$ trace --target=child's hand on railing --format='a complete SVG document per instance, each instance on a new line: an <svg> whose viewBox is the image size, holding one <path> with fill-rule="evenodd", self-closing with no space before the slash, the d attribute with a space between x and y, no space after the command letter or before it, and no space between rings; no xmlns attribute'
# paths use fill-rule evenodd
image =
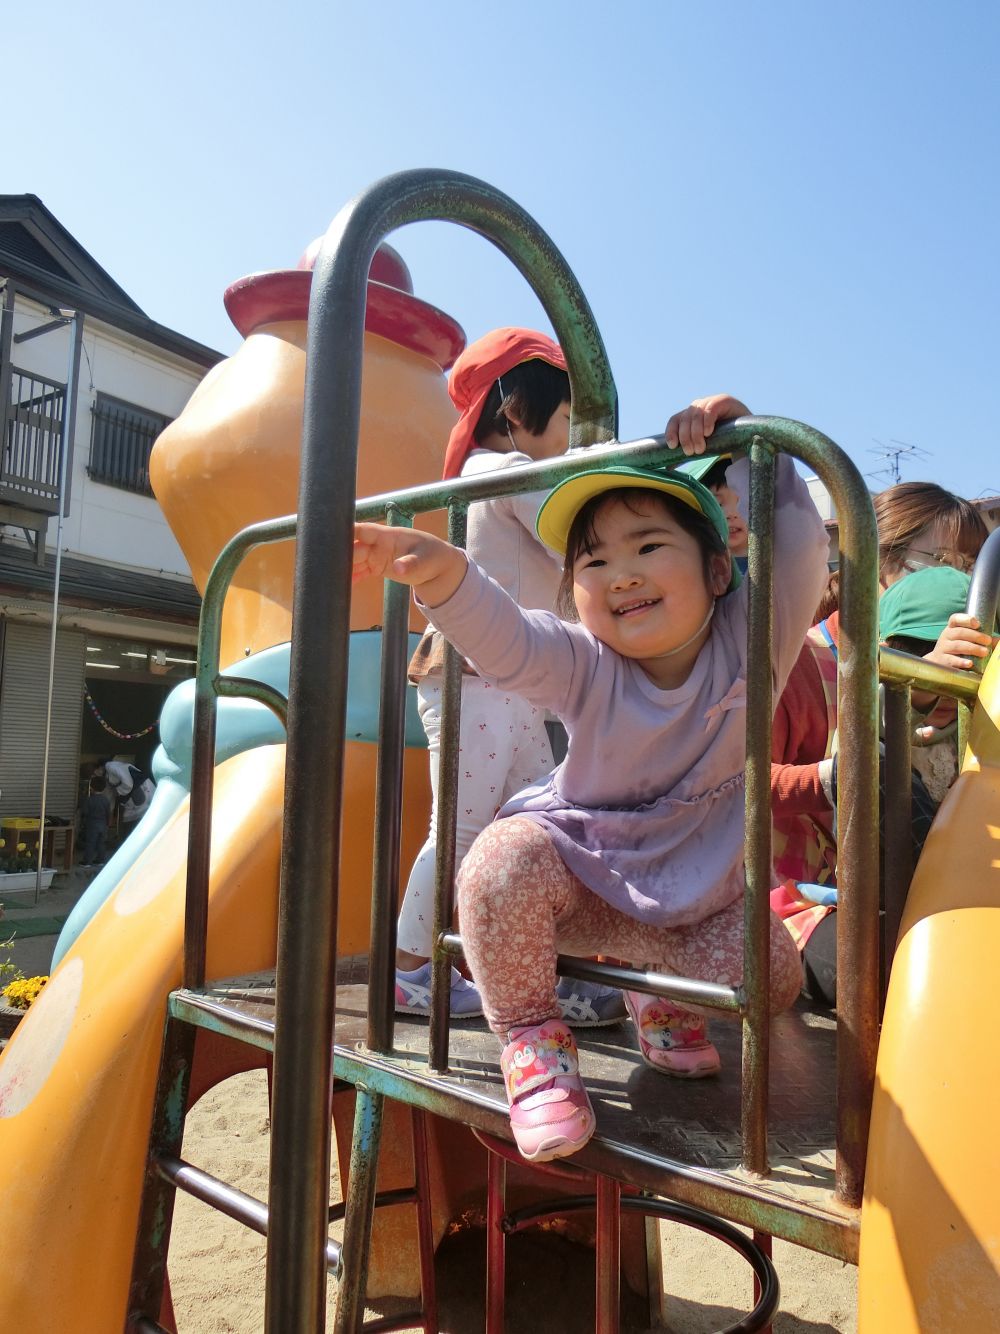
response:
<svg viewBox="0 0 1000 1334"><path fill-rule="evenodd" d="M722 421L749 414L751 409L734 397L724 393L694 400L686 409L671 416L665 429L665 434L670 445L681 448L687 456L705 453L707 439L712 435L717 424Z"/></svg>
<svg viewBox="0 0 1000 1334"><path fill-rule="evenodd" d="M438 605L451 597L463 580L467 564L464 552L430 534L406 527L392 527L371 523L356 523L354 540L352 582L368 577L389 578L416 588L422 602L431 607Z"/></svg>
<svg viewBox="0 0 1000 1334"><path fill-rule="evenodd" d="M985 659L997 641L996 637L981 632L980 623L976 617L966 613L952 613L947 625L940 635L932 652L925 655L926 660L945 667L967 670L973 668L973 658Z"/></svg>

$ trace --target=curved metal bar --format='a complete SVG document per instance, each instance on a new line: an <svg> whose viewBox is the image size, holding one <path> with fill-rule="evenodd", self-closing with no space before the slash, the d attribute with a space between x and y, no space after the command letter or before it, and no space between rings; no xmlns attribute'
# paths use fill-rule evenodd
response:
<svg viewBox="0 0 1000 1334"><path fill-rule="evenodd" d="M514 200L479 179L453 171L420 168L385 177L346 205L331 223L314 270L311 307L334 330L339 316L330 314L334 306L363 324L367 275L375 250L385 235L403 225L421 221L451 221L476 232L496 246L529 282L549 317L567 358L572 395L571 445L583 445L614 438L617 431L617 395L601 336L582 288L551 238ZM336 262L340 275L334 280L331 269Z"/></svg>
<svg viewBox="0 0 1000 1334"><path fill-rule="evenodd" d="M995 529L988 537L980 551L973 572L967 602L967 611L978 618L987 633L991 633L1000 607L1000 529Z"/></svg>
<svg viewBox="0 0 1000 1334"><path fill-rule="evenodd" d="M692 1206L649 1197L623 1194L620 1200L621 1210L659 1218L693 1228L723 1242L746 1259L760 1285L760 1297L750 1312L740 1321L721 1330L718 1334L748 1334L765 1329L777 1311L780 1298L780 1284L772 1262L756 1242L727 1221ZM568 1213L596 1209L597 1196L590 1193L553 1202L544 1202L505 1214L502 1223L504 1234L511 1235L537 1223L563 1217Z"/></svg>
<svg viewBox="0 0 1000 1334"><path fill-rule="evenodd" d="M481 182L458 173L420 170L384 178L341 210L328 230L314 270L309 314L291 658L281 884L296 886L295 912L280 895L270 1196L275 1221L268 1247L264 1324L266 1332L323 1328L324 1273L318 1252L326 1231L326 1194L329 1165L328 1092L332 1071L340 819L342 809L351 565L367 276L376 248L388 231L418 220L452 220L480 233L507 255L536 290L565 349L573 397L572 444L588 444L616 434L616 396L602 341L582 290L551 240L511 199Z"/></svg>
<svg viewBox="0 0 1000 1334"><path fill-rule="evenodd" d="M967 602L967 611L978 618L981 628L988 633L993 633L1000 604L1000 528L990 534L980 551L973 572ZM966 749L971 721L971 703L960 705L958 713L958 754L961 762ZM978 677L982 675L986 660L973 659L973 670Z"/></svg>
<svg viewBox="0 0 1000 1334"><path fill-rule="evenodd" d="M183 979L185 988L198 989L205 983L212 808L217 722L217 687L224 599L233 575L247 553L259 544L285 540L295 535L295 516L290 516L250 526L233 537L218 556L207 582L199 620L194 710L188 852L187 861ZM279 716L286 727L285 705L283 700ZM272 700L261 698L261 702L273 708Z"/></svg>
<svg viewBox="0 0 1000 1334"><path fill-rule="evenodd" d="M283 725L286 725L287 709L287 702L283 694L268 683L248 678L233 678L219 675L215 683L215 691L218 696L232 698L246 698L260 703L271 710Z"/></svg>

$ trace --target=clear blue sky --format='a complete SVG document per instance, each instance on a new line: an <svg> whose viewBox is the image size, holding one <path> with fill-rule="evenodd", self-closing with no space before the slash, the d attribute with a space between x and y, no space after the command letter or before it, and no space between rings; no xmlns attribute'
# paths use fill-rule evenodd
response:
<svg viewBox="0 0 1000 1334"><path fill-rule="evenodd" d="M903 479L932 478L968 495L1000 492L1000 443L995 402L1000 344L1000 80L1000 8L983 0L839 0L835 5L798 0L618 0L496 5L404 0L175 1L167 6L52 0L9 7L3 21L6 140L1 190L35 193L152 317L227 353L239 344L220 302L226 284L251 270L290 266L346 200L384 173L415 166L450 167L482 177L509 193L545 226L575 270L599 320L619 389L623 439L650 433L690 397L725 387L759 410L800 418L829 433L868 471L881 467L874 441L902 440L930 451L928 459L903 464ZM471 338L496 325L545 320L521 279L483 240L455 228L423 223L395 235L420 294L458 318Z"/></svg>

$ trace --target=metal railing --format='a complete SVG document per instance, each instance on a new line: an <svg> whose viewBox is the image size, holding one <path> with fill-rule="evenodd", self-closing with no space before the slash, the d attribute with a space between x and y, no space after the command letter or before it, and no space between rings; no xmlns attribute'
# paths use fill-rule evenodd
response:
<svg viewBox="0 0 1000 1334"><path fill-rule="evenodd" d="M57 511L66 396L65 384L10 366L10 397L3 407L3 430L0 442L0 495L52 513Z"/></svg>
<svg viewBox="0 0 1000 1334"><path fill-rule="evenodd" d="M722 454L745 448L751 455L751 517L747 756L747 933L743 983L733 988L662 975L649 979L655 992L744 1016L744 1167L766 1175L768 1035L768 897L771 877L770 742L772 707L770 623L774 448L782 449L806 461L830 489L844 522L839 711L841 734L838 823L842 832L837 868L842 893L839 974L845 981L839 1016L838 1076L842 1093L838 1127L838 1197L850 1206L860 1202L877 1035L877 766L875 521L860 474L838 447L810 427L777 418L745 418L718 428L708 452ZM421 512L448 507L451 540L462 541L468 505L493 495L543 490L579 471L612 462L677 464L685 457L658 436L625 445L588 449L585 456L519 467L516 480L466 479L368 499L358 504L357 517L409 523ZM459 714L458 654L446 653L446 688L443 709L439 787L439 830L435 923L435 973L448 971L449 955L462 947L450 928L454 874L454 831ZM401 784L401 756L389 742L401 726L405 699L405 648L389 650L406 629L407 596L403 586L387 585L384 630L378 830L397 816L383 805ZM392 1049L397 845L388 844L384 856L386 870L375 882L368 1042L374 1052ZM448 1065L447 977L435 975L430 1044L431 1067L442 1072ZM584 975L620 984L634 982L634 972L588 963ZM560 967L580 972L572 960L560 959Z"/></svg>
<svg viewBox="0 0 1000 1334"><path fill-rule="evenodd" d="M415 171L384 179L342 210L329 229L314 272L310 308L298 517L257 525L234 539L220 557L206 591L199 648L184 984L197 988L204 980L216 696L248 693L282 715L285 702L262 683L229 681L218 674L219 629L225 588L246 552L260 543L297 538L278 938L266 1330L322 1329L329 1162L329 1100L335 1008L336 926L345 736L352 528L354 517L406 524L426 510L448 508L450 539L462 543L468 505L489 496L539 490L599 461L680 462L661 435L507 473L502 484L475 477L357 501L342 479L356 476L366 275L377 245L394 228L420 219L453 221L479 232L510 257L538 294L567 356L572 395L571 446L593 445L616 435L616 395L604 348L581 289L551 241L514 202L480 181L451 172ZM679 978L655 979L670 993L741 1013L744 1025L744 1162L752 1172L766 1174L768 914L770 880L771 560L774 455L779 449L805 461L828 486L841 519L839 882L843 888L838 966L843 988L838 1033L837 1197L849 1207L860 1204L877 1039L878 962L877 919L876 532L869 494L854 464L831 440L799 423L773 418L746 418L718 429L711 442L713 454L745 448L751 455L747 808L747 932L743 984L728 989ZM390 1050L401 799L408 590L389 582L385 593L373 901L369 1042L374 1051ZM460 944L449 932L457 765L460 663L453 650L446 657L441 755L432 1066L447 1066L447 969L449 952ZM350 1220L344 1253L363 1253L352 1243ZM349 1308L337 1328L351 1328Z"/></svg>

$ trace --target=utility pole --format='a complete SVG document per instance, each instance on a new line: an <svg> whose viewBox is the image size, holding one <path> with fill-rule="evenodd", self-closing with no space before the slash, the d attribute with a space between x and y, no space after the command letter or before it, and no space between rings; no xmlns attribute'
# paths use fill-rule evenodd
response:
<svg viewBox="0 0 1000 1334"><path fill-rule="evenodd" d="M13 337L15 342L21 342L69 326L70 332L66 390L64 398L58 483L54 578L45 728L35 892L35 904L39 901L43 863L46 805L59 606L64 512L67 492L67 472L76 414L76 400L83 318L76 310L52 308L52 321Z"/></svg>

